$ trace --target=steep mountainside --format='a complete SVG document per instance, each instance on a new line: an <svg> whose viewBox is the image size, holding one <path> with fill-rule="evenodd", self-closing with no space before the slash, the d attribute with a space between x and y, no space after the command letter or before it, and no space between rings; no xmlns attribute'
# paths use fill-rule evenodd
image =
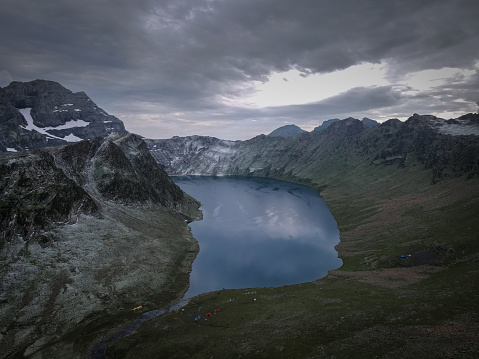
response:
<svg viewBox="0 0 479 359"><path fill-rule="evenodd" d="M29 82L13 82L5 88L0 88L0 151L17 151L75 142L84 139L91 139L113 132L126 133L123 123L117 118L108 114L100 108L83 92L73 93L54 81L37 80Z"/></svg>
<svg viewBox="0 0 479 359"><path fill-rule="evenodd" d="M352 118L333 122L326 130L303 134L289 138L259 136L247 141L227 141L197 136L164 140L147 140L148 147L157 161L172 175L194 174L213 175L242 175L265 176L294 180L309 181L328 178L328 173L344 172L365 164L373 166L395 165L403 168L410 161L418 161L426 168L432 169L433 173L432 181L437 181L444 176L454 177L465 174L471 177L479 175L479 143L476 138L479 133L479 114L469 114L454 120L443 120L430 116L422 116L415 114L404 123L397 120L390 120L379 126L365 127L363 122Z"/></svg>
<svg viewBox="0 0 479 359"><path fill-rule="evenodd" d="M75 358L87 350L88 341L102 334L96 330L107 328L132 316L132 308L149 302L152 309L169 304L187 288L188 274L198 247L185 222L199 217L198 203L183 193L171 180L151 156L143 140L132 134L121 135L117 134L64 146L21 153L5 153L0 162L0 224L1 288L0 292L1 352L0 357L18 357L23 354L35 357L49 356L53 349L63 351L64 357Z"/></svg>

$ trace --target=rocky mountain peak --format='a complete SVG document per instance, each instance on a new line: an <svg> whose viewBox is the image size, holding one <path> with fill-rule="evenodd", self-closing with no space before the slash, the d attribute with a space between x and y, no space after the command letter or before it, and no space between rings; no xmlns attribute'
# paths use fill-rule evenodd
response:
<svg viewBox="0 0 479 359"><path fill-rule="evenodd" d="M50 97L54 94L66 96L73 93L58 83L53 81L43 80L35 80L30 82L23 82L13 81L6 87L2 89L3 93L9 98L13 106L17 108L31 108L35 106L41 101Z"/></svg>
<svg viewBox="0 0 479 359"><path fill-rule="evenodd" d="M332 134L339 136L353 136L358 134L364 130L364 124L360 120L350 117L343 120L333 122L325 131L325 133Z"/></svg>
<svg viewBox="0 0 479 359"><path fill-rule="evenodd" d="M400 126L404 123L403 122L396 118L392 119L390 119L381 124L381 126L385 126L396 127Z"/></svg>
<svg viewBox="0 0 479 359"><path fill-rule="evenodd" d="M379 123L378 122L367 117L363 117L362 121L365 127L374 127L379 125Z"/></svg>
<svg viewBox="0 0 479 359"><path fill-rule="evenodd" d="M74 93L56 82L43 80L35 80L30 82L13 82L5 88L0 88L0 150L20 150L37 148L74 142L84 139L90 139L114 132L127 133L121 120L108 114L100 108L83 92Z"/></svg>

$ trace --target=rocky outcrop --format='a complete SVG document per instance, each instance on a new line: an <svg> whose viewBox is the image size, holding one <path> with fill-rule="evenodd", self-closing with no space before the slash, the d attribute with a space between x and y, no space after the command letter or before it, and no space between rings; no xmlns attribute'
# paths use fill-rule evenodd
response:
<svg viewBox="0 0 479 359"><path fill-rule="evenodd" d="M0 335L1 357L49 357L55 348L65 357L82 357L75 346L93 331L113 324L121 318L129 318L132 308L149 301L151 310L169 304L187 288L189 271L198 248L185 222L199 217L198 203L180 190L150 155L144 142L137 135L127 134L87 140L70 145L20 153L4 154L0 162L0 189L2 196L0 203L0 280Z"/></svg>
<svg viewBox="0 0 479 359"><path fill-rule="evenodd" d="M54 81L36 80L29 82L13 82L5 88L0 88L0 151L15 151L59 145L86 139L92 139L96 137L115 132L126 133L123 123L117 118L108 114L100 108L83 92L74 93Z"/></svg>
<svg viewBox="0 0 479 359"><path fill-rule="evenodd" d="M9 159L0 163L0 188L2 192L2 198L0 205L1 241L4 246L15 237L28 241L37 235L42 230L47 228L53 223L66 223L73 224L80 214L92 215L97 213L98 208L95 202L82 187L76 184L72 179L68 178L62 170L55 165L55 161L52 155L46 152L35 152L27 156L22 156Z"/></svg>

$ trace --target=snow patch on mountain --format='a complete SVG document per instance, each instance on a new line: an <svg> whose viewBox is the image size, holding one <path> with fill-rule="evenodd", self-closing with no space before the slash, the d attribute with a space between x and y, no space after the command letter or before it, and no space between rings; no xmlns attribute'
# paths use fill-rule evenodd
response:
<svg viewBox="0 0 479 359"><path fill-rule="evenodd" d="M85 127L89 125L89 122L88 122L81 120L73 120L72 118L72 120L62 125L61 125L54 127L45 127L44 129L48 131L49 130L60 130L74 128L81 127Z"/></svg>
<svg viewBox="0 0 479 359"><path fill-rule="evenodd" d="M33 119L31 115L31 108L27 108L23 109L18 109L23 116L27 122L27 126L20 126L23 128L30 131L34 130L40 133L45 135L49 138L64 140L70 142L77 142L82 140L82 139L72 134L68 135L63 138L53 135L47 132L49 130L60 130L73 128L80 127L85 127L89 125L89 123L85 121L81 120L72 120L62 125L55 127L48 127L42 128L37 126L33 123Z"/></svg>
<svg viewBox="0 0 479 359"><path fill-rule="evenodd" d="M75 142L82 141L82 139L77 136L73 135L74 134L70 134L66 136L62 139L68 142Z"/></svg>
<svg viewBox="0 0 479 359"><path fill-rule="evenodd" d="M455 123L450 123L443 120L437 119L436 122L437 129L440 133L448 135L458 136L463 135L479 135L479 125L473 124L469 122L471 121L458 119L453 122Z"/></svg>

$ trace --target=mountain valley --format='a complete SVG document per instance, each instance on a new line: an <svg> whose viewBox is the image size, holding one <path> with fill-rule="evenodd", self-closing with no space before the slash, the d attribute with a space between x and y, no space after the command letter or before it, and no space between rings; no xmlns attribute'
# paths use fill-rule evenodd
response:
<svg viewBox="0 0 479 359"><path fill-rule="evenodd" d="M247 141L228 141L196 136L166 140L147 140L150 150L157 160L170 174L209 175L232 175L270 177L305 184L320 189L338 223L341 241L336 247L343 264L341 268L329 272L327 277L313 282L279 288L253 288L257 293L254 301L235 290L218 291L196 298L179 313L171 313L146 324L131 339L118 341L109 348L107 357L118 358L148 357L156 351L172 357L217 357L226 352L231 357L321 357L342 358L369 357L400 358L474 358L479 350L479 298L475 284L478 270L479 196L478 166L479 152L477 136L479 114L468 114L452 121L414 114L405 123L393 119L371 129L355 118L333 122L327 129L286 138L259 136ZM191 324L197 308L221 308L222 316L198 325Z"/></svg>
<svg viewBox="0 0 479 359"><path fill-rule="evenodd" d="M267 177L304 184L320 190L338 224L341 239L336 248L344 266L313 282L275 288L246 288L242 290L221 290L196 297L182 309L145 322L135 333L109 344L105 356L110 358L191 357L296 357L475 358L479 349L479 297L476 284L479 267L479 114L469 114L450 120L415 114L404 122L394 119L376 125L365 119L330 120L322 129L285 136L260 135L245 141L231 141L203 136L175 137L168 139L145 139L127 132L122 122L96 106L84 93L73 93L54 82L39 80L28 83L14 83L0 90L0 224L1 286L0 295L0 358L89 358L92 346L115 331L137 320L139 314L169 306L186 291L192 263L199 249L186 223L201 219L200 203L183 192L168 177L174 175ZM208 321L194 322L200 308L221 310Z"/></svg>

